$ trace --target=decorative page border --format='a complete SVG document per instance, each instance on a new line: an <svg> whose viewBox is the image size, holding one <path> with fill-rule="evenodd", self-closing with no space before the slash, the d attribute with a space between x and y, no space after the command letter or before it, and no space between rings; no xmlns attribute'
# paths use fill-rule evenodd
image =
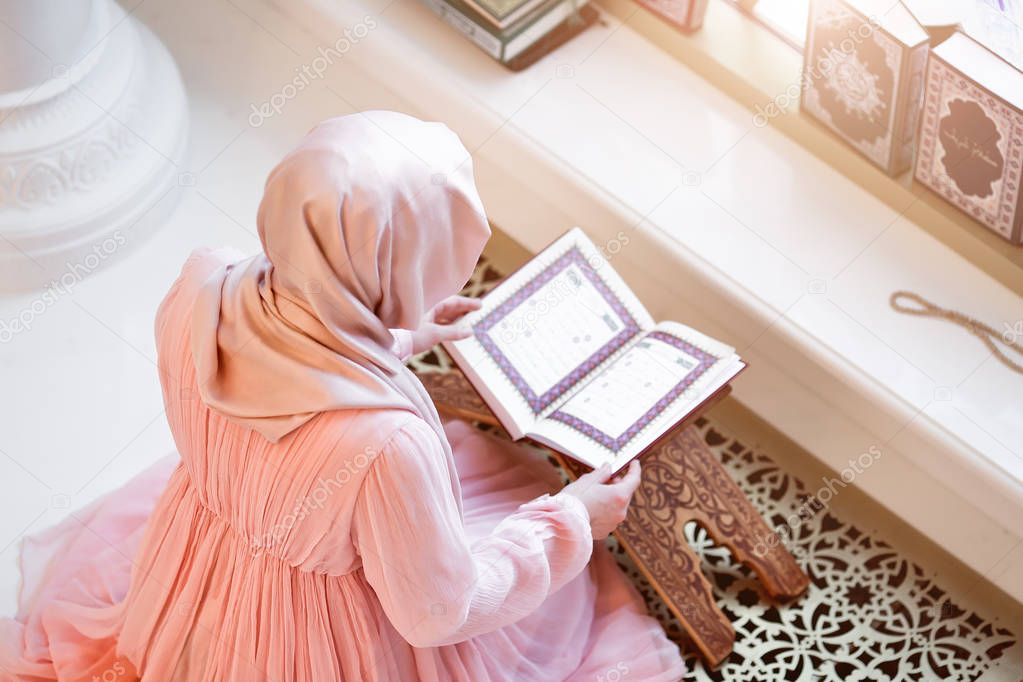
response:
<svg viewBox="0 0 1023 682"><path fill-rule="evenodd" d="M634 317L591 266L577 246L572 246L562 255L527 282L511 296L480 320L474 327L474 335L484 349L530 406L534 414L538 414L562 396L581 379L618 350L633 336L641 330ZM492 339L489 331L511 312L562 271L574 264L578 267L625 324L623 330L542 395L537 395Z"/></svg>
<svg viewBox="0 0 1023 682"><path fill-rule="evenodd" d="M596 427L572 415L563 412L559 409L546 418L560 422L578 431L616 454L642 431L696 381L704 375L719 359L703 350L673 335L658 331L654 331L645 337L664 342L690 355L699 359L699 365L690 372L652 407L617 438L613 438Z"/></svg>

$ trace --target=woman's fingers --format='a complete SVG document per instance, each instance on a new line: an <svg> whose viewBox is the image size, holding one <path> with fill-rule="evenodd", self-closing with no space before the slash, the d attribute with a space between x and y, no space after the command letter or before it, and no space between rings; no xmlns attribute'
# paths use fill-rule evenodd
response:
<svg viewBox="0 0 1023 682"><path fill-rule="evenodd" d="M457 324L444 325L431 322L427 322L412 333L413 345L413 354L417 354L428 350L438 344L447 341L456 341L470 337L473 333L470 324Z"/></svg>
<svg viewBox="0 0 1023 682"><path fill-rule="evenodd" d="M586 479L591 483L596 484L608 482L612 472L610 464L604 464L581 477L581 479Z"/></svg>
<svg viewBox="0 0 1023 682"><path fill-rule="evenodd" d="M461 296L453 296L444 300L435 307L433 317L434 321L440 324L447 324L453 322L467 313L480 309L482 302L480 299Z"/></svg>
<svg viewBox="0 0 1023 682"><path fill-rule="evenodd" d="M467 338L472 335L472 329L470 325L457 323L458 319L468 312L479 309L482 305L480 300L462 296L452 296L440 303L432 309L419 329L413 333L414 345L414 352L421 352L445 341L455 341Z"/></svg>
<svg viewBox="0 0 1023 682"><path fill-rule="evenodd" d="M471 337L473 332L471 326L467 324L433 324L433 333L436 343L447 341L455 341Z"/></svg>
<svg viewBox="0 0 1023 682"><path fill-rule="evenodd" d="M448 305L464 312L478 309L482 307L482 300L478 298L459 295L450 297L445 301Z"/></svg>
<svg viewBox="0 0 1023 682"><path fill-rule="evenodd" d="M623 491L630 497L639 486L641 479L641 466L638 460L633 459L630 463L629 467L626 473L619 478L615 483L616 486L621 486Z"/></svg>
<svg viewBox="0 0 1023 682"><path fill-rule="evenodd" d="M570 483L568 487L575 491L576 494L583 495L607 482L611 474L611 470L610 465L605 464L598 468L584 474L574 481Z"/></svg>
<svg viewBox="0 0 1023 682"><path fill-rule="evenodd" d="M435 315L435 321L442 324L448 324L456 321L468 313L479 309L482 305L475 299L470 299L474 303L463 305L451 305L437 311Z"/></svg>

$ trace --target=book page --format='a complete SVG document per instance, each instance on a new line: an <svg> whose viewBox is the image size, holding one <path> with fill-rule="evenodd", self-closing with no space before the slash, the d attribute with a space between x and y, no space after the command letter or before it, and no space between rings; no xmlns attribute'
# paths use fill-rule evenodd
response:
<svg viewBox="0 0 1023 682"><path fill-rule="evenodd" d="M730 379L742 365L732 349L686 327L673 323L663 323L640 337L589 382L539 422L532 433L541 440L593 466L606 462L623 464L640 452Z"/></svg>
<svg viewBox="0 0 1023 682"><path fill-rule="evenodd" d="M475 331L472 338L445 345L462 367L480 390L483 383L491 398L500 403L508 418L521 424L531 421L569 394L576 386L644 330L654 326L649 314L578 227L567 233L484 298L484 307L466 318Z"/></svg>
<svg viewBox="0 0 1023 682"><path fill-rule="evenodd" d="M513 299L505 310L497 310L476 327L476 333L489 345L495 357L504 358L528 389L527 395L531 401L536 396L536 407L541 410L557 397L555 389L578 368L624 333L633 334L640 330L584 274L582 265L571 262L547 281L522 290L524 297Z"/></svg>

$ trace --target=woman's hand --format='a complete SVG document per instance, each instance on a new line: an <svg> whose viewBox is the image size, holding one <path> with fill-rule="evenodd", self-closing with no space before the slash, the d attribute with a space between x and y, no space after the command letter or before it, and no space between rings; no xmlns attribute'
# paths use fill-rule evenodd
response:
<svg viewBox="0 0 1023 682"><path fill-rule="evenodd" d="M430 349L437 344L446 341L453 341L467 338L472 335L472 329L466 324L456 322L465 314L479 309L482 304L479 299L456 295L443 300L427 313L419 329L412 331L413 355Z"/></svg>
<svg viewBox="0 0 1023 682"><path fill-rule="evenodd" d="M564 488L559 494L568 494L577 497L588 510L593 540L601 540L608 536L625 518L633 494L640 482L641 468L638 460L632 460L626 473L614 480L610 480L610 467L606 465L582 476Z"/></svg>

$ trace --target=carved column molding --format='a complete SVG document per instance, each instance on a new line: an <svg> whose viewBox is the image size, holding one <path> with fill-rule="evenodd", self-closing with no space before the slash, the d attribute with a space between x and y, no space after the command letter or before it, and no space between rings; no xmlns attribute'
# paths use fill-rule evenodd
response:
<svg viewBox="0 0 1023 682"><path fill-rule="evenodd" d="M150 31L111 0L0 0L0 155L0 291L23 290L81 278L120 257L163 222L175 202L179 171L186 147L188 113L182 80L169 53Z"/></svg>

